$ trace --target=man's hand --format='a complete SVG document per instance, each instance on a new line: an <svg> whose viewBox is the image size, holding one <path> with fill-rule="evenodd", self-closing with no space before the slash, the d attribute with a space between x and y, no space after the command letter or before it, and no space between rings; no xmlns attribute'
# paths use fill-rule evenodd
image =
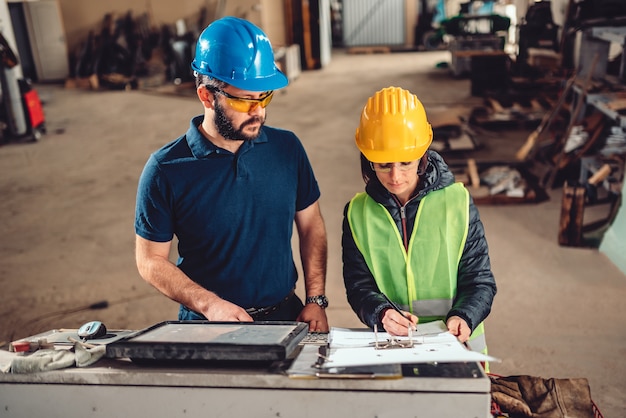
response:
<svg viewBox="0 0 626 418"><path fill-rule="evenodd" d="M206 310L202 313L209 321L248 322L253 322L253 319L244 309L237 305L216 296L208 305Z"/></svg>
<svg viewBox="0 0 626 418"><path fill-rule="evenodd" d="M297 321L309 323L309 332L329 332L329 327L327 318L325 310L318 305L313 303L307 303L304 307L300 314L297 318Z"/></svg>
<svg viewBox="0 0 626 418"><path fill-rule="evenodd" d="M471 334L471 330L465 320L457 316L453 316L448 319L446 324L449 331L452 335L456 336L461 343L467 342Z"/></svg>

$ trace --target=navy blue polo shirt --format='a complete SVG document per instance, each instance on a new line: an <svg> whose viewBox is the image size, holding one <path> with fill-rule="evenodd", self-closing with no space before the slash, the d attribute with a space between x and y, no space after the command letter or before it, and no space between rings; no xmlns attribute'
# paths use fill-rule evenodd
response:
<svg viewBox="0 0 626 418"><path fill-rule="evenodd" d="M175 235L178 240L178 267L194 281L225 299L245 308L269 306L278 303L295 285L297 274L292 253L291 241L295 213L308 207L319 199L320 191L311 166L301 142L292 132L264 126L259 137L252 141L245 141L235 154L214 145L201 134L197 127L202 122L203 116L192 118L188 132L152 154L146 164L139 180L136 205L135 228L137 234L150 241L169 242Z"/></svg>

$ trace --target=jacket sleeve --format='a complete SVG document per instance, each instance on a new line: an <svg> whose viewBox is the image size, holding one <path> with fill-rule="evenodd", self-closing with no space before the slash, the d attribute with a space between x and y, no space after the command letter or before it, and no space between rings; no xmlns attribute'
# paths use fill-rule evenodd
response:
<svg viewBox="0 0 626 418"><path fill-rule="evenodd" d="M343 275L346 291L347 299L351 307L361 321L363 323L372 329L376 323L382 331L382 324L380 321L380 313L385 309L392 307L385 299L377 285L374 278L369 269L362 254L358 249L354 240L347 218L347 211L348 205L345 206L342 230L342 247Z"/></svg>
<svg viewBox="0 0 626 418"><path fill-rule="evenodd" d="M448 314L448 318L455 315L465 319L472 331L489 315L495 294L497 290L495 280L491 268L487 242L485 237L484 228L477 208L470 196L469 217L469 227L468 234L459 265L457 283L457 293L452 308Z"/></svg>

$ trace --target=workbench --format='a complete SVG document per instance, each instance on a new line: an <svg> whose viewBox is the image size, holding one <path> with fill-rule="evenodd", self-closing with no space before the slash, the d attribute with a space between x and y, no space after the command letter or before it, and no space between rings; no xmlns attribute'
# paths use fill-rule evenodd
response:
<svg viewBox="0 0 626 418"><path fill-rule="evenodd" d="M490 381L479 364L462 363L465 370L471 369L474 376L456 376L456 366L450 368L443 364L410 365L410 377L378 379L374 378L343 378L289 377L285 372L286 368L268 367L198 365L190 366L163 366L139 364L126 359L103 358L92 366L84 368L72 368L28 374L0 374L0 414L4 417L87 417L91 416L114 417L148 416L153 417L203 416L220 417L404 417L413 416L446 418L473 417L486 418L490 416ZM0 350L0 358L16 354Z"/></svg>

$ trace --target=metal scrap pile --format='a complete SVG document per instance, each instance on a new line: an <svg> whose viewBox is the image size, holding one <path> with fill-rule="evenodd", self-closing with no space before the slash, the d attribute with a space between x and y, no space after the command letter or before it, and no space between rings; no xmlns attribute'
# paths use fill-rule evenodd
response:
<svg viewBox="0 0 626 418"><path fill-rule="evenodd" d="M86 39L75 52L70 53L70 81L74 84L87 81L89 88L127 89L140 87L141 83L154 85L168 83L182 84L193 79L188 65L191 60L199 28L206 27L206 13L204 9L198 14L198 19L191 30L187 30L186 24L180 19L175 26L163 24L159 29L150 25L148 15L144 13L135 19L129 11L125 16L116 18L111 14L104 15L100 30L91 30Z"/></svg>

